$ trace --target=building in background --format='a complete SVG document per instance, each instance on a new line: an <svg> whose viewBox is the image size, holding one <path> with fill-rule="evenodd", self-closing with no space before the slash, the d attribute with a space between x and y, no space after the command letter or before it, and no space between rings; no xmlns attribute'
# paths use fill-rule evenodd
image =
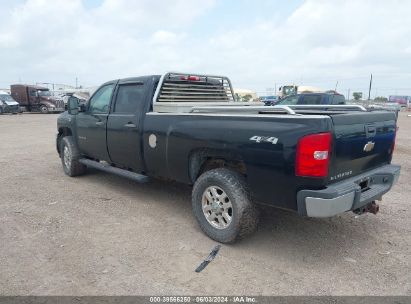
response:
<svg viewBox="0 0 411 304"><path fill-rule="evenodd" d="M252 102L259 101L259 99L256 92L252 90L246 89L240 89L236 88L235 90L234 88L234 93L236 100L236 101L247 102Z"/></svg>

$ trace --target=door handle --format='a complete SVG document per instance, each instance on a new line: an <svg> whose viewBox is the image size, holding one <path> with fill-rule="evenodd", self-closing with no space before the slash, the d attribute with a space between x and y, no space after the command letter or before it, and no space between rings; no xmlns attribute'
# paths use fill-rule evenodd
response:
<svg viewBox="0 0 411 304"><path fill-rule="evenodd" d="M131 128L136 128L136 125L130 122L126 124L125 123L124 127Z"/></svg>
<svg viewBox="0 0 411 304"><path fill-rule="evenodd" d="M104 122L103 121L99 121L95 123L96 125L100 126L104 124Z"/></svg>

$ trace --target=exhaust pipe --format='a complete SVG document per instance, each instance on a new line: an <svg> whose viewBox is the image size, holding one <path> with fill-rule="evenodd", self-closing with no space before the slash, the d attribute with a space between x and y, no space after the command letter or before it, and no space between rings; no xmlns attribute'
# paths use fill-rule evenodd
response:
<svg viewBox="0 0 411 304"><path fill-rule="evenodd" d="M370 202L372 203L367 204L367 205L357 209L353 210L353 212L359 215L363 214L369 212L367 213L377 214L379 211L379 205L374 201Z"/></svg>

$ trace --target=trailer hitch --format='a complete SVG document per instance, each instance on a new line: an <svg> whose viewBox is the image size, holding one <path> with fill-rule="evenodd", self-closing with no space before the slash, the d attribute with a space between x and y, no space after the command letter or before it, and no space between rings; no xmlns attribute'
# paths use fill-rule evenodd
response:
<svg viewBox="0 0 411 304"><path fill-rule="evenodd" d="M359 215L366 213L368 213L377 214L379 211L379 205L374 201L372 201L372 202L360 208L353 210L353 212Z"/></svg>

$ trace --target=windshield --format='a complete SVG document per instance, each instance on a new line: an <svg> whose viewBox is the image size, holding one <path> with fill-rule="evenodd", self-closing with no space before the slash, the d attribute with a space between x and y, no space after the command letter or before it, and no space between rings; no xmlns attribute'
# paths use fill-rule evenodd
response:
<svg viewBox="0 0 411 304"><path fill-rule="evenodd" d="M39 90L37 91L39 96L51 96L51 95L50 91L46 90Z"/></svg>
<svg viewBox="0 0 411 304"><path fill-rule="evenodd" d="M283 89L284 95L291 95L297 93L296 91L296 87L294 86L284 86Z"/></svg>
<svg viewBox="0 0 411 304"><path fill-rule="evenodd" d="M3 101L14 101L14 100L10 95L6 94L0 94L0 100Z"/></svg>

